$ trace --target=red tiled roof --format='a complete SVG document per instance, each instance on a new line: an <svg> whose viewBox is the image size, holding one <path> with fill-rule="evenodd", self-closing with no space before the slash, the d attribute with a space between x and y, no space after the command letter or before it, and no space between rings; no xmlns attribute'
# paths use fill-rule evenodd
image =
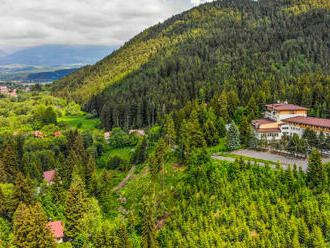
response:
<svg viewBox="0 0 330 248"><path fill-rule="evenodd" d="M262 128L260 129L256 129L256 132L259 133L279 133L282 131L278 128Z"/></svg>
<svg viewBox="0 0 330 248"><path fill-rule="evenodd" d="M311 125L315 126L324 127L330 128L330 119L326 119L318 118L308 117L298 116L296 117L289 118L282 120L285 122L295 123Z"/></svg>
<svg viewBox="0 0 330 248"><path fill-rule="evenodd" d="M62 221L58 221L54 222L50 222L46 225L50 227L50 229L55 237L56 238L62 238L64 237L63 230L63 226Z"/></svg>
<svg viewBox="0 0 330 248"><path fill-rule="evenodd" d="M287 104L282 103L278 104L268 104L266 105L267 109L271 109L270 110L273 108L278 111L289 110L303 110L308 111L308 108L307 108L300 106L292 104Z"/></svg>
<svg viewBox="0 0 330 248"><path fill-rule="evenodd" d="M43 172L44 181L45 180L49 182L52 182L54 178L55 174L55 170L50 170L52 171L47 171Z"/></svg>
<svg viewBox="0 0 330 248"><path fill-rule="evenodd" d="M275 123L275 121L268 119L259 119L255 120L252 120L252 124L254 124L258 123L260 125L264 124Z"/></svg>

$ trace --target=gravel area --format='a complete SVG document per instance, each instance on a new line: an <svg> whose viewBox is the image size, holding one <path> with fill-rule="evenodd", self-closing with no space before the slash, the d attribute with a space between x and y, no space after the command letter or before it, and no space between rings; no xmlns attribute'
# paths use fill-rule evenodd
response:
<svg viewBox="0 0 330 248"><path fill-rule="evenodd" d="M293 166L293 164L296 164L298 168L300 167L305 171L307 170L308 162L308 160L293 158L294 157L289 157L283 156L269 152L261 152L252 150L242 149L243 150L239 150L231 152L233 154L240 155L248 157L266 160L276 162L280 162L285 169L289 165ZM233 161L236 159L225 157L221 157L221 155L213 157L216 159L229 161ZM326 162L330 162L330 158L323 158L323 162L326 163ZM262 166L265 165L262 163L258 163ZM274 167L276 166L271 166Z"/></svg>

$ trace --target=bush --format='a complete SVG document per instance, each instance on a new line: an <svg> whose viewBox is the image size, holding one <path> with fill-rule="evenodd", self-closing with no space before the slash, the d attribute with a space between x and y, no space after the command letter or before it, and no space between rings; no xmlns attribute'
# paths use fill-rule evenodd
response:
<svg viewBox="0 0 330 248"><path fill-rule="evenodd" d="M114 156L109 157L109 159L107 163L107 169L116 169L122 171L127 171L129 168L129 164L128 160L125 159L118 155L114 155Z"/></svg>
<svg viewBox="0 0 330 248"><path fill-rule="evenodd" d="M129 136L123 131L119 128L113 128L112 131L111 136L109 140L109 144L114 148L122 148L129 145Z"/></svg>

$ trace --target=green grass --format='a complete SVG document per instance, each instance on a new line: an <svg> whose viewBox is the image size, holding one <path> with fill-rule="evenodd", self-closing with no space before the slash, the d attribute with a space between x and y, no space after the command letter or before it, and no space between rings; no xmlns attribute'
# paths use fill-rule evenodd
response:
<svg viewBox="0 0 330 248"><path fill-rule="evenodd" d="M278 165L282 165L278 162L275 162L267 160L260 159L244 156L235 154L227 153L220 153L219 156L226 157L228 157L238 159L242 158L243 160L248 161L256 162L260 163Z"/></svg>
<svg viewBox="0 0 330 248"><path fill-rule="evenodd" d="M207 149L208 153L212 155L212 154L216 153L223 152L227 151L226 143L226 139L224 138L220 138L220 143L218 145L210 147L207 147Z"/></svg>
<svg viewBox="0 0 330 248"><path fill-rule="evenodd" d="M103 159L108 160L109 156L112 156L117 155L128 160L130 160L131 154L131 150L135 147L130 147L118 148L114 149L109 146L105 148L107 149L106 150L102 155L101 159Z"/></svg>
<svg viewBox="0 0 330 248"><path fill-rule="evenodd" d="M81 123L81 127L78 128L81 129L95 129L100 124L100 120L98 118L90 119L86 119L85 115L78 115L76 116L63 116L59 118L58 117L58 122L63 122L70 127L75 128Z"/></svg>

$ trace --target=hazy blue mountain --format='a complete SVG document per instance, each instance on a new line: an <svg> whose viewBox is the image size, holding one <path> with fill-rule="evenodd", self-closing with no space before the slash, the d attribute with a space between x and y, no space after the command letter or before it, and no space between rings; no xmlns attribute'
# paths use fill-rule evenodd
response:
<svg viewBox="0 0 330 248"><path fill-rule="evenodd" d="M8 54L4 52L5 51L0 50L0 58L6 56Z"/></svg>
<svg viewBox="0 0 330 248"><path fill-rule="evenodd" d="M114 46L95 46L73 45L68 46L66 45L45 45L29 48L15 52L6 56L2 57L0 51L0 65L12 65L16 64L49 66L53 67L57 66L79 64L93 64L107 55L117 48L119 47Z"/></svg>

